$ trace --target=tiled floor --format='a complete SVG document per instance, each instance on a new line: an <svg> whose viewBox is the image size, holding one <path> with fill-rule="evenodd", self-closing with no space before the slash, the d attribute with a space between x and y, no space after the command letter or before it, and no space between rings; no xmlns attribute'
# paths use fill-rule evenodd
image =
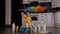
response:
<svg viewBox="0 0 60 34"><path fill-rule="evenodd" d="M13 33L11 30L11 28L0 28L0 34L26 34L24 33ZM55 34L60 34L60 28L47 28L47 31L52 33ZM36 33L35 32L35 34L36 34Z"/></svg>

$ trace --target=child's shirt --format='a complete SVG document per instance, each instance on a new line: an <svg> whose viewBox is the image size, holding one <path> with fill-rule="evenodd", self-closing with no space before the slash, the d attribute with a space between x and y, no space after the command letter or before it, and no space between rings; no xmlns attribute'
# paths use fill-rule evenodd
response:
<svg viewBox="0 0 60 34"><path fill-rule="evenodd" d="M24 17L25 21L24 19L24 25L27 25L27 23L30 27L31 21L31 17L29 16Z"/></svg>

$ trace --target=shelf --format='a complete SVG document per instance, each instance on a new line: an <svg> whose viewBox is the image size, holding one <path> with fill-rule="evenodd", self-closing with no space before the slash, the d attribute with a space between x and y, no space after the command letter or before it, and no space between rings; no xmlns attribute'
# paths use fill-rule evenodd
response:
<svg viewBox="0 0 60 34"><path fill-rule="evenodd" d="M60 11L60 7L55 7L57 8L53 8L49 11L39 12L29 12L32 13L52 13ZM24 12L26 9L18 9L18 11Z"/></svg>
<svg viewBox="0 0 60 34"><path fill-rule="evenodd" d="M32 13L48 13L53 12L51 10L47 11L47 10L43 12L29 12ZM23 12L27 10L25 9L18 9L18 11L19 11Z"/></svg>

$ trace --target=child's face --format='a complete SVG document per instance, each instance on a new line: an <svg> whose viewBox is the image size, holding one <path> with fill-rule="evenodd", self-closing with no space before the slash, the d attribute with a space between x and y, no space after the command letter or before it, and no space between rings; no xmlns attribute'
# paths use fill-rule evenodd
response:
<svg viewBox="0 0 60 34"><path fill-rule="evenodd" d="M30 13L26 13L27 16L30 16Z"/></svg>

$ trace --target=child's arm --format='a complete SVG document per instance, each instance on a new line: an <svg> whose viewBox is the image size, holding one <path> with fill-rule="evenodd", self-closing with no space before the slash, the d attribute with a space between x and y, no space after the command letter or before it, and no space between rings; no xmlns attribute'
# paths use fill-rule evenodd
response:
<svg viewBox="0 0 60 34"><path fill-rule="evenodd" d="M26 17L26 16L22 11L21 15L24 17Z"/></svg>

